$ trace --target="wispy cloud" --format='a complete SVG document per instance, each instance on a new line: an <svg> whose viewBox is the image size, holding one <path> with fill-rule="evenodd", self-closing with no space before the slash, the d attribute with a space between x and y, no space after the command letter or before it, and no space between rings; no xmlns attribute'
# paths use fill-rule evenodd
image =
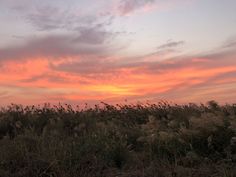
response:
<svg viewBox="0 0 236 177"><path fill-rule="evenodd" d="M78 9L64 8L48 5L44 5L46 6L40 6L36 8L33 12L30 12L25 15L26 21L31 24L37 29L41 31L45 31L58 30L77 31L82 28L90 28L99 27L100 29L105 26L111 24L112 19L113 19L111 15L107 14L108 15L100 15L99 12L95 12L92 14L82 13L78 13L76 12L80 10ZM53 11L53 15L51 14Z"/></svg>
<svg viewBox="0 0 236 177"><path fill-rule="evenodd" d="M1 42L0 53L0 98L7 102L18 100L25 103L35 103L39 101L60 101L75 102L79 100L92 102L100 100L118 101L126 98L132 100L159 99L172 98L180 101L203 100L211 99L215 95L215 99L224 100L230 96L230 92L236 88L236 51L236 43L233 37L217 48L208 53L190 54L176 53L189 47L187 42L194 43L188 37L184 38L173 34L171 29L164 36L158 37L158 24L152 29L143 25L136 25L140 19L132 16L133 14L144 13L152 9L160 11L181 5L188 0L114 0L110 1L104 0L99 1L99 6L87 6L92 4L93 0L83 1L77 1L71 0L68 6L68 1L60 0L49 1L23 0L19 1L11 0L0 0L4 23L6 20L4 14L11 19L17 16L17 26L12 23L4 29L9 36L5 38L6 42ZM127 36L130 32L125 30L133 31L136 37L137 45L123 48L122 40L128 43L129 38L124 39L118 38L122 35ZM151 25L158 22L153 15L163 16L163 22L168 15L154 12L146 15L142 20L151 21L144 24ZM157 41L173 38L182 40L169 40L156 47ZM153 48L153 52L145 51L148 47ZM140 55L134 52L140 50ZM4 7L9 10L6 14ZM17 30L11 29L16 26ZM159 24L168 24L164 22ZM13 31L17 33L10 34Z"/></svg>
<svg viewBox="0 0 236 177"><path fill-rule="evenodd" d="M154 3L156 1L154 0L121 0L119 5L118 9L121 15L126 15L131 13L141 8L144 8Z"/></svg>
<svg viewBox="0 0 236 177"><path fill-rule="evenodd" d="M112 34L98 31L88 30L88 32L85 28L82 34L58 35L52 35L44 37L34 37L30 39L24 44L16 46L12 46L4 48L0 48L0 61L9 60L29 59L32 58L43 57L60 58L69 56L90 55L104 55L109 52L113 50L110 44L103 44L103 42L109 38ZM101 45L95 45L99 43Z"/></svg>
<svg viewBox="0 0 236 177"><path fill-rule="evenodd" d="M155 10L160 11L164 11L176 8L176 7L180 7L187 3L191 3L195 1L193 0L189 1L185 0L164 0L166 1L160 0L121 0L116 4L116 8L118 12L118 15L123 16L131 15L138 11L147 12L153 11Z"/></svg>
<svg viewBox="0 0 236 177"><path fill-rule="evenodd" d="M186 43L184 42L186 41L166 41L168 42L157 47L158 50L160 50L174 48L181 46Z"/></svg>
<svg viewBox="0 0 236 177"><path fill-rule="evenodd" d="M224 48L231 48L236 47L236 37L231 37L233 38L228 39L223 45Z"/></svg>
<svg viewBox="0 0 236 177"><path fill-rule="evenodd" d="M2 74L0 74L0 86L9 86L14 83L14 87L19 94L23 94L20 88L44 88L44 92L40 92L42 98L48 95L47 99L54 96L55 100L62 99L61 101L76 102L77 99L94 102L101 100L118 101L126 98L129 100L166 99L171 98L180 102L187 101L206 101L213 97L209 92L215 93L214 99L224 100L230 94L220 94L223 90L227 91L235 89L236 85L232 84L236 82L236 62L234 59L236 55L235 51L227 51L229 50L205 55L201 54L194 56L182 57L160 61L149 61L143 58L143 61L126 63L123 59L117 59L111 56L106 58L100 58L94 57L93 59L85 58L79 59L72 56L59 61L55 60L43 60L39 58L25 62L15 63L18 61L11 61L5 62L4 67L0 69ZM33 100L36 93L32 92L30 97ZM62 97L57 97L57 95L62 95Z"/></svg>

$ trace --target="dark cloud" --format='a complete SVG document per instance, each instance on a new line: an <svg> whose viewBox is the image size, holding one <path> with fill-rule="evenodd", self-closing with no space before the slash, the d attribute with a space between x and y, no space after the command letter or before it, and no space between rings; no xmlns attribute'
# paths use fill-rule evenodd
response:
<svg viewBox="0 0 236 177"><path fill-rule="evenodd" d="M37 29L43 31L47 31L60 29L71 30L78 29L78 27L85 26L91 26L95 24L99 23L99 19L94 15L75 15L77 14L71 12L70 9L65 8L63 9L53 6L49 6L48 4L47 6L43 6L37 7L35 11L28 14L26 16L27 21L31 24Z"/></svg>
<svg viewBox="0 0 236 177"><path fill-rule="evenodd" d="M96 57L92 58L86 58L86 57L78 61L68 62L66 61L58 65L51 64L51 68L54 70L66 72L71 73L76 73L76 74L89 76L90 75L101 75L108 74L106 75L113 74L118 74L120 68L124 67L128 67L126 65L122 66L122 65L118 63L113 61L109 61L103 58Z"/></svg>
<svg viewBox="0 0 236 177"><path fill-rule="evenodd" d="M121 34L106 29L106 27L111 25L114 18L111 14L103 15L96 14L95 11L93 15L78 13L76 13L75 9L71 8L58 6L54 3L50 4L45 1L40 4L37 3L37 5L32 2L28 4L29 9L22 7L20 3L17 3L14 7L27 21L30 24L37 30L46 32L47 36L27 40L25 38L26 44L20 46L14 47L15 46L0 49L0 60L8 59L21 58L27 58L40 55L46 56L61 57L73 55L88 54L90 55L104 53L105 48L108 47L109 40ZM55 30L64 31L66 35L56 35ZM18 40L20 38L17 35ZM16 36L12 37L16 38Z"/></svg>
<svg viewBox="0 0 236 177"><path fill-rule="evenodd" d="M80 35L76 38L76 42L77 41L81 43L90 44L103 44L106 40L115 35L117 34L103 30L99 30L101 29L94 27L96 28L90 28L82 27L80 28L79 29Z"/></svg>
<svg viewBox="0 0 236 177"><path fill-rule="evenodd" d="M122 15L125 15L130 13L138 9L143 7L148 4L151 4L155 2L155 0L121 0L120 3L119 10Z"/></svg>
<svg viewBox="0 0 236 177"><path fill-rule="evenodd" d="M40 55L47 56L63 57L68 55L89 54L97 54L104 53L105 48L110 45L111 39L122 34L118 32L114 32L106 28L112 24L114 17L112 14L98 14L102 12L95 10L93 14L79 13L77 7L61 6L54 2L51 3L44 0L40 3L34 0L24 0L22 1L25 6L18 2L16 3L12 0L3 0L6 6L10 7L19 13L19 17L23 18L37 30L46 32L49 35L40 38L30 39L27 43L27 38L25 38L26 44L16 47L12 46L0 49L0 60L19 58L27 58ZM55 31L64 31L66 35L56 35ZM17 36L11 36L18 39L24 39Z"/></svg>
<svg viewBox="0 0 236 177"><path fill-rule="evenodd" d="M112 49L105 45L89 45L83 41L79 41L75 40L77 39L76 35L53 35L55 36L50 36L39 38L33 38L29 40L23 45L17 46L13 46L5 48L0 49L0 61L9 60L27 59L35 57L59 57L59 58L68 56L87 55L99 55L106 54L109 50L113 50ZM94 37L96 37L95 35L94 33ZM90 40L92 41L92 37Z"/></svg>
<svg viewBox="0 0 236 177"><path fill-rule="evenodd" d="M37 28L39 30L51 30L55 29L62 28L67 24L69 24L74 20L64 9L63 11L58 8L54 7L47 6L45 7L38 7L35 12L31 13L27 16L27 21Z"/></svg>
<svg viewBox="0 0 236 177"><path fill-rule="evenodd" d="M223 51L214 52L206 54L201 54L189 56L181 56L170 59L165 60L145 64L141 64L144 66L146 72L151 73L164 73L169 70L176 70L188 68L198 68L199 70L206 69L221 68L219 67L229 66L233 64L236 64L236 62L233 57L236 57L236 51L234 50L225 51L221 50Z"/></svg>
<svg viewBox="0 0 236 177"><path fill-rule="evenodd" d="M186 42L182 41L168 41L168 42L157 47L158 49L159 50L168 49L177 47L182 45Z"/></svg>
<svg viewBox="0 0 236 177"><path fill-rule="evenodd" d="M71 33L75 33L74 32L78 33L78 34L75 40L76 41L80 43L91 44L103 44L106 40L118 35L116 32L113 32L106 30L106 26L110 26L113 20L113 17L111 16L100 18L98 18L94 16L79 16L72 14L71 15L69 11L61 11L61 10L57 8L47 7L46 9L42 9L38 12L36 14L32 15L29 16L30 23L38 29L40 30L47 31L61 29L63 29ZM49 15L52 13L53 11L53 15Z"/></svg>
<svg viewBox="0 0 236 177"><path fill-rule="evenodd" d="M139 72L151 74L164 73L168 71L175 70L179 70L189 68L193 68L191 67L198 68L199 70L219 68L221 67L228 66L236 63L234 59L236 55L235 51L224 51L216 53L213 53L206 55L201 54L193 56L184 56L176 58L160 61L154 61L150 62L146 61L138 61L130 62L127 58L122 60L116 61L106 60L99 58L95 58L91 60L86 60L70 62L71 63L65 62L58 65L52 65L51 67L55 70L78 74L83 75L96 75L119 74L120 70L125 69L132 69L134 73L139 73Z"/></svg>
<svg viewBox="0 0 236 177"><path fill-rule="evenodd" d="M65 6L58 5L54 2L50 3L43 0L41 4L35 1L23 0L27 4L25 8L21 3L16 3L11 7L19 13L19 17L23 18L28 23L33 26L37 30L52 33L56 31L56 30L65 31L68 33L77 33L77 39L82 43L95 44L99 44L105 42L105 39L118 34L115 32L109 31L105 28L111 25L115 17L111 14L104 15L95 10L92 14L86 13L81 13L77 7ZM12 1L10 4L14 4Z"/></svg>
<svg viewBox="0 0 236 177"><path fill-rule="evenodd" d="M67 79L59 75L51 74L38 74L40 75L33 76L26 79L20 80L20 82L27 83L31 83L36 82L42 80L46 80L53 83L67 83L68 81Z"/></svg>

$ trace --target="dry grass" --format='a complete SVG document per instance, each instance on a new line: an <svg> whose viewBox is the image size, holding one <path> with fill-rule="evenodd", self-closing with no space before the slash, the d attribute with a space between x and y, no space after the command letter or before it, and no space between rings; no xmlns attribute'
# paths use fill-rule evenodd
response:
<svg viewBox="0 0 236 177"><path fill-rule="evenodd" d="M113 106L104 103L91 109L82 110L74 109L69 105L61 106L62 105L54 106L46 105L42 107L12 105L0 111L0 177L30 177L34 176L45 177L119 177L200 177L232 177L236 176L236 104L219 106L216 102L212 101L205 105L197 105L193 104L185 105L170 105L166 103L139 105L119 105Z"/></svg>

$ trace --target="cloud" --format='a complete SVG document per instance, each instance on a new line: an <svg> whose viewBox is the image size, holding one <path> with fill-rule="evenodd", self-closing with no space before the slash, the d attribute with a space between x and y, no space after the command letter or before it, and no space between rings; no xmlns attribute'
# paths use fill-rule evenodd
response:
<svg viewBox="0 0 236 177"><path fill-rule="evenodd" d="M78 0L76 6L71 5L71 7L60 5L69 3L62 0L47 1L25 0L20 1L10 0L2 0L1 8L7 7L3 4L11 4L16 12L12 16L18 16L34 28L28 31L36 37L28 37L24 34L22 39L21 34L9 36L19 39L17 44L7 46L0 49L0 98L4 97L8 101L20 100L23 102L52 101L70 101L75 102L78 100L117 100L125 98L134 100L143 99L148 99L173 98L177 100L201 100L214 97L221 99L228 97L231 91L236 88L236 64L235 39L231 39L222 47L216 52L210 52L207 54L169 57L169 53L173 54L178 49L185 44L185 41L174 41L170 40L163 44L156 47L156 51L147 55L130 58L117 56L117 52L119 45L122 41L113 39L120 35L128 35L128 32L117 32L110 30L117 27L117 25L112 26L114 18L119 22L123 23L121 18L132 13L142 11L146 8L155 7L156 10L162 10L176 5L180 6L184 0L168 0L164 1L160 0L117 0L118 4L114 8L104 9L111 13L103 13L103 3L99 5L98 9L87 7L85 2L80 4ZM115 1L104 1L108 7ZM125 56L127 51L123 51ZM7 93L3 91L7 89Z"/></svg>
<svg viewBox="0 0 236 177"><path fill-rule="evenodd" d="M89 27L94 26L99 23L103 23L100 21L106 21L109 19L105 17L103 18L98 18L95 13L91 15L79 14L75 13L73 10L65 8L60 8L55 6L51 6L47 5L48 6L40 6L35 9L35 11L27 13L26 16L26 20L31 24L37 29L41 31L50 31L54 30L61 29L72 31L76 30L80 27Z"/></svg>
<svg viewBox="0 0 236 177"><path fill-rule="evenodd" d="M229 48L236 47L236 37L232 37L232 38L228 40L224 43L223 48Z"/></svg>
<svg viewBox="0 0 236 177"><path fill-rule="evenodd" d="M37 75L33 76L30 76L30 77L26 79L22 79L21 82L28 83L33 83L41 80L45 80L44 79L48 81L49 82L58 83L58 82L66 84L67 83L67 79L61 76L59 75L61 74L48 74L45 73Z"/></svg>
<svg viewBox="0 0 236 177"><path fill-rule="evenodd" d="M147 6L152 4L156 1L154 0L121 0L118 8L121 15L126 15L131 13L141 8L147 7Z"/></svg>
<svg viewBox="0 0 236 177"><path fill-rule="evenodd" d="M80 28L79 29L80 35L76 38L76 42L77 41L81 43L90 44L102 44L109 38L115 35L116 34L107 31L101 30L99 30L99 29L95 27L96 28L90 28L82 27Z"/></svg>
<svg viewBox="0 0 236 177"><path fill-rule="evenodd" d="M5 6L17 13L17 15L27 23L31 25L36 30L40 32L44 32L47 34L52 34L58 31L71 34L76 33L81 35L77 35L78 40L82 42L92 44L96 44L103 43L107 37L117 34L114 32L106 30L107 26L111 26L114 18L114 16L110 14L101 15L101 9L97 10L94 9L92 12L88 12L88 7L72 1L70 2L70 6L66 3L60 0L50 2L45 0L39 3L38 1L32 0L33 1L26 0L22 0L22 2L15 2L11 0L9 1L3 0L4 4L2 5Z"/></svg>
<svg viewBox="0 0 236 177"><path fill-rule="evenodd" d="M0 48L0 61L9 60L28 59L36 57L49 57L60 58L72 56L85 55L105 55L107 52L112 51L112 48L106 44L103 45L103 42L109 37L106 35L100 36L100 31L93 31L91 36L88 35L92 32L89 29L87 34L85 30L81 36L76 34L60 35L52 35L44 37L35 37L30 39L24 44L16 46L12 46L4 48ZM93 45L95 44L101 44L99 45Z"/></svg>
<svg viewBox="0 0 236 177"><path fill-rule="evenodd" d="M118 5L115 6L117 6L116 11L118 11L118 15L120 16L124 16L129 15L137 11L140 11L147 12L155 10L160 11L164 11L174 9L174 8L182 6L188 3L192 3L196 0L190 0L192 1L186 0L120 0L119 2L118 0Z"/></svg>
<svg viewBox="0 0 236 177"><path fill-rule="evenodd" d="M178 102L191 101L203 101L214 98L215 99L224 100L231 95L229 92L235 89L236 75L236 63L235 58L236 54L235 49L231 51L228 50L215 53L201 54L194 56L188 56L159 61L149 61L148 58L143 58L143 61L128 61L123 58L117 58L113 56L105 57L100 57L96 56L80 58L74 57L64 58L60 60L47 61L40 59L35 59L24 62L8 61L1 70L0 79L0 85L16 89L8 91L13 95L24 95L28 93L28 100L15 96L15 100L22 100L22 102L38 102L43 100L50 101L63 101L76 103L79 100L94 102L100 100L115 102L126 99L136 101L136 100L159 99L171 99ZM33 91L38 89L38 92ZM7 98L8 102L11 99Z"/></svg>
<svg viewBox="0 0 236 177"><path fill-rule="evenodd" d="M114 67L112 63L103 62L99 59L95 59L93 60L86 60L70 62L64 61L66 62L61 63L58 65L51 65L52 69L54 69L58 71L62 71L72 73L76 73L82 75L86 75L95 74L99 75L100 74L107 74L113 72L113 73L115 72Z"/></svg>
<svg viewBox="0 0 236 177"><path fill-rule="evenodd" d="M100 76L104 75L105 77L110 74L111 75L119 75L124 70L128 71L132 71L133 74L137 74L140 72L147 74L160 74L186 69L191 69L193 68L197 70L202 70L213 69L231 65L236 64L236 62L233 57L236 56L236 52L233 50L231 51L224 51L213 53L207 54L201 54L193 56L182 56L171 59L162 60L158 61L158 59L153 61L148 59L149 55L145 56L141 59L132 62L126 59L128 58L114 60L112 57L105 58L96 58L96 57L92 60L79 60L81 61L76 60L69 62L65 61L55 65L51 65L52 69L65 72L71 73L75 73L81 75L100 75ZM155 55L150 57L155 58Z"/></svg>
<svg viewBox="0 0 236 177"><path fill-rule="evenodd" d="M161 48L161 50L166 49L175 48L183 45L184 43L185 45L185 41L166 41L168 42L157 47L160 51Z"/></svg>
<svg viewBox="0 0 236 177"><path fill-rule="evenodd" d="M59 58L71 56L86 55L98 55L108 53L113 51L112 47L113 45L111 40L122 34L118 32L114 32L106 27L111 25L114 17L109 14L105 15L101 15L96 11L92 11L95 13L84 13L78 9L78 4L73 7L64 6L58 5L60 1L50 3L46 1L39 3L35 1L23 0L22 3L27 5L23 6L20 2L15 3L11 0L9 1L3 0L5 5L15 10L23 20L25 20L37 30L44 32L42 33L35 31L35 37L27 37L21 38L24 43L17 45L12 45L0 48L0 60L19 59L38 57L59 57ZM20 37L16 35L11 36L20 40Z"/></svg>
<svg viewBox="0 0 236 177"><path fill-rule="evenodd" d="M67 28L67 25L74 25L76 19L75 18L75 17L70 14L69 14L67 10L62 10L58 8L49 6L43 6L45 7L40 7L36 8L36 10L27 15L27 21L30 23L39 30L43 30L41 31L48 30L52 30L60 28ZM52 13L53 11L53 15Z"/></svg>

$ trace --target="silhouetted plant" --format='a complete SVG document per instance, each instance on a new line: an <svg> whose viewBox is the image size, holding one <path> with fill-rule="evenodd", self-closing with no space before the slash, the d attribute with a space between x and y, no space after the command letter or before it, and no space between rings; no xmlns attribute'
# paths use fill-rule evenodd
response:
<svg viewBox="0 0 236 177"><path fill-rule="evenodd" d="M164 101L154 104L147 103L143 104L120 105L122 104L112 105L104 103L90 107L87 105L82 109L78 106L74 108L70 105L54 105L46 104L42 106L23 106L13 104L0 110L0 177L29 177L33 176L48 177L75 177L79 176L94 177L111 177L115 176L128 177L144 177L155 176L159 177L174 176L236 176L236 159L234 142L236 138L236 104L220 106L216 101L211 101L206 105L200 105L194 104L182 105L170 104Z"/></svg>

